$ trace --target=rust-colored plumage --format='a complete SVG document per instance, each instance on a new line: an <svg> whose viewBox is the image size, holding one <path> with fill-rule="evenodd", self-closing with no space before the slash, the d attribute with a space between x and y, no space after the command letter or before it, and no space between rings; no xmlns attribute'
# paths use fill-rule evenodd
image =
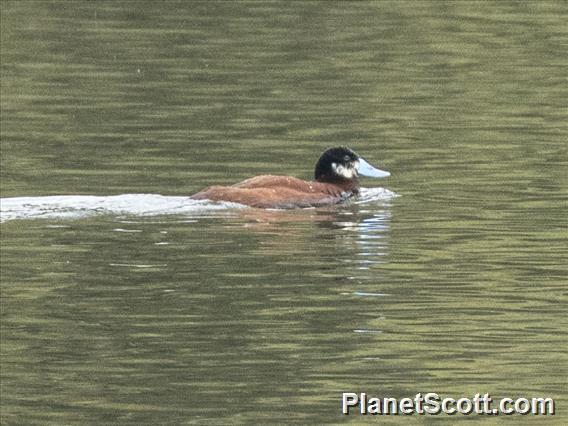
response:
<svg viewBox="0 0 568 426"><path fill-rule="evenodd" d="M252 207L265 208L279 208L312 207L334 204L338 203L352 195L355 189L350 181L340 184L325 183L314 181L309 182L297 178L284 176L263 175L248 179L232 186L211 186L190 197L194 199L206 199L214 201L228 201L247 205Z"/></svg>
<svg viewBox="0 0 568 426"><path fill-rule="evenodd" d="M225 201L238 203L259 208L281 208L314 207L337 204L354 195L358 194L359 189L358 172L361 163L369 166L376 171L387 175L389 174L373 168L350 149L341 147L328 149L322 155L316 164L315 181L307 181L292 177L285 176L263 175L251 178L230 186L211 186L189 197L198 200Z"/></svg>

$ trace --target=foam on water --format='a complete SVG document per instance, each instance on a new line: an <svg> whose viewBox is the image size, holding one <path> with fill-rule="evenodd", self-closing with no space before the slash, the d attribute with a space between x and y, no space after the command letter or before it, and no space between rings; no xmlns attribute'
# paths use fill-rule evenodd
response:
<svg viewBox="0 0 568 426"><path fill-rule="evenodd" d="M189 215L246 207L240 204L225 202L213 202L206 200L193 200L188 197L174 196L165 196L154 194L124 194L115 196L84 196L80 195L62 196L27 197L4 198L0 199L0 222L17 219L36 219L40 218L59 219L70 219L81 218L101 214L115 214L144 216L167 215ZM361 188L360 196L352 202L359 204L385 200L395 197L395 193L383 188Z"/></svg>
<svg viewBox="0 0 568 426"><path fill-rule="evenodd" d="M351 202L357 204L367 204L372 203L378 201L382 201L389 200L393 198L398 197L398 194L385 188L379 187L373 188L360 188L360 195Z"/></svg>
<svg viewBox="0 0 568 426"><path fill-rule="evenodd" d="M65 196L27 197L6 198L0 199L0 221L4 222L9 220L18 219L56 218L63 219L79 218L101 214L119 214L147 216L178 214L183 215L234 208L244 208L241 204L222 202L216 203L205 200L194 200L187 197L175 196L165 196L154 194L125 194L114 196L83 196L79 195Z"/></svg>

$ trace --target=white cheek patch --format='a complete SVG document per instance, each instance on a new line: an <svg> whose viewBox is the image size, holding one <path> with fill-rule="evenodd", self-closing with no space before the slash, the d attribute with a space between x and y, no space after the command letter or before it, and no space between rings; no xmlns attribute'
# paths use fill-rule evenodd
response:
<svg viewBox="0 0 568 426"><path fill-rule="evenodd" d="M332 163L332 169L334 173L346 179L352 179L356 173L356 169L354 168L349 168L342 165L338 165L337 163Z"/></svg>

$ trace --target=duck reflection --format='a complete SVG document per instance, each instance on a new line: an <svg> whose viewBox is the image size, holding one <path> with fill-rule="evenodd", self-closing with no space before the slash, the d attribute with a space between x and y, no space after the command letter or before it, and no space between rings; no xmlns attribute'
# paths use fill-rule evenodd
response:
<svg viewBox="0 0 568 426"><path fill-rule="evenodd" d="M383 206L383 209L375 210L358 210L354 209L347 220L334 222L334 225L343 231L343 242L350 245L356 257L344 259L348 263L352 263L356 265L358 269L369 269L373 264L385 263L385 256L388 252L388 239L389 225L391 213L388 206Z"/></svg>
<svg viewBox="0 0 568 426"><path fill-rule="evenodd" d="M391 212L389 203L384 202L373 206L352 204L341 208L336 207L298 210L281 210L247 209L239 211L239 225L262 234L270 234L280 238L272 239L262 239L263 247L271 246L276 250L282 250L286 253L296 253L309 252L310 257L335 258L338 262L351 264L361 270L369 269L373 265L383 263L388 252L388 237Z"/></svg>

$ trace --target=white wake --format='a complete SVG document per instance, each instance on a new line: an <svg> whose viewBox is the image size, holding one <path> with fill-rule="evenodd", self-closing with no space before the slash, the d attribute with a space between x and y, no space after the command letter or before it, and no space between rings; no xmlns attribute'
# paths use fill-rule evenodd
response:
<svg viewBox="0 0 568 426"><path fill-rule="evenodd" d="M359 204L367 204L379 201L386 201L399 196L398 194L385 188L379 187L373 188L360 188L360 193L358 197L353 199L352 203Z"/></svg>
<svg viewBox="0 0 568 426"><path fill-rule="evenodd" d="M215 203L205 200L193 200L188 197L174 196L165 196L153 194L126 194L114 196L84 196L80 195L62 196L26 197L4 198L0 199L0 222L16 219L28 219L45 218L72 219L104 214L115 214L146 216L165 215L185 215L208 211L225 210L231 208L244 208L241 204L223 202Z"/></svg>
<svg viewBox="0 0 568 426"><path fill-rule="evenodd" d="M60 196L24 197L4 198L0 199L0 222L18 219L36 219L40 218L55 219L73 219L105 214L120 215L153 216L160 215L186 215L204 214L208 212L247 207L241 204L226 202L213 202L206 200L193 200L188 197L176 196L165 196L154 194L125 194L114 196L86 196L80 195ZM360 196L354 199L349 203L362 204L367 204L377 201L383 201L396 197L395 193L384 188L361 188Z"/></svg>

